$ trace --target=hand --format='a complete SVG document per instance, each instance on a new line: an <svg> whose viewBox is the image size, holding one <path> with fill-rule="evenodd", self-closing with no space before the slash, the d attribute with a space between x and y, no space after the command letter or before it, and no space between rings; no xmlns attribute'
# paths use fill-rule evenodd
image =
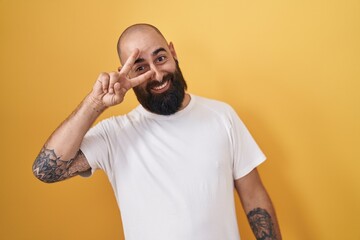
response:
<svg viewBox="0 0 360 240"><path fill-rule="evenodd" d="M130 56L127 60L124 65L119 71L120 72L101 73L93 87L93 89L90 95L91 95L92 100L103 105L104 107L108 107L116 105L121 103L124 99L126 92L132 88L141 84L146 81L151 77L153 73L151 70L134 78L130 79L128 75L133 66L135 61L139 55L139 51L137 48Z"/></svg>

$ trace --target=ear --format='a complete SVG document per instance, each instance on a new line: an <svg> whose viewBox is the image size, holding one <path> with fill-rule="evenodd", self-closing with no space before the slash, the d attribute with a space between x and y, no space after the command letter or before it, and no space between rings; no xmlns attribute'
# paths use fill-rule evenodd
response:
<svg viewBox="0 0 360 240"><path fill-rule="evenodd" d="M168 45L170 51L175 60L179 60L177 58L177 56L174 46L172 42L171 41Z"/></svg>

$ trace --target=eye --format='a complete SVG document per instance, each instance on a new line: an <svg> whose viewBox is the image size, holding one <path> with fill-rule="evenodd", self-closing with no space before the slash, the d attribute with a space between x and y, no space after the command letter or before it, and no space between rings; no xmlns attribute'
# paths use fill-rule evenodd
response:
<svg viewBox="0 0 360 240"><path fill-rule="evenodd" d="M135 71L135 72L139 72L144 70L146 68L144 66L140 66L136 68Z"/></svg>
<svg viewBox="0 0 360 240"><path fill-rule="evenodd" d="M156 60L156 62L163 62L167 59L166 56L159 56Z"/></svg>

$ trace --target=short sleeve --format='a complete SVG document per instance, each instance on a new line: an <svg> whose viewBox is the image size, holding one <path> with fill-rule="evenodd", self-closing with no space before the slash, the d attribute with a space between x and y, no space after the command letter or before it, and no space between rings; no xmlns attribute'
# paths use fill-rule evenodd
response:
<svg viewBox="0 0 360 240"><path fill-rule="evenodd" d="M231 138L231 145L233 156L233 176L235 180L240 178L244 176L250 172L260 164L266 160L266 157L261 150L248 130L245 125L236 113L232 108L230 108L231 128L230 132Z"/></svg>
<svg viewBox="0 0 360 240"><path fill-rule="evenodd" d="M100 122L89 130L84 137L80 148L87 160L91 168L91 171L80 174L84 177L87 177L91 175L98 169L105 169L108 161L109 152L108 149L108 138L104 122Z"/></svg>

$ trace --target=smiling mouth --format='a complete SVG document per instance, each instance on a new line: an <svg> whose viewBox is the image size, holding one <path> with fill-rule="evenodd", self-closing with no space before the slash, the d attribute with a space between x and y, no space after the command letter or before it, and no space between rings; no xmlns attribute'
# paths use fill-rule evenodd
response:
<svg viewBox="0 0 360 240"><path fill-rule="evenodd" d="M154 86L150 88L152 92L157 93L162 93L164 92L169 88L170 84L170 80L167 80L165 81L159 85Z"/></svg>

